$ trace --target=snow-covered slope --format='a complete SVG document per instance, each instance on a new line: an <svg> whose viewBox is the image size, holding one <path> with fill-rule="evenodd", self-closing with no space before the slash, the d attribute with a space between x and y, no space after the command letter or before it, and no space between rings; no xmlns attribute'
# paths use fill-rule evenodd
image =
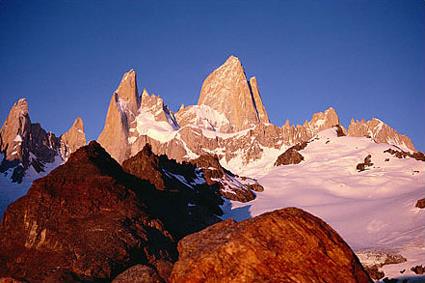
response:
<svg viewBox="0 0 425 283"><path fill-rule="evenodd" d="M387 144L377 144L368 138L352 137L337 137L335 129L329 129L318 133L301 153L305 160L298 164L275 167L263 176L264 167L259 168L260 176L259 181L264 187L264 192L257 193L257 198L248 203L227 202L224 218L233 218L241 220L283 207L295 206L306 210L325 220L358 252L371 249L388 250L399 253L409 260L401 265L387 265L382 268L388 277L400 276L399 270L406 269L405 275L411 274L410 267L425 263L425 211L415 207L416 201L425 196L425 163L411 158L400 159L383 151L389 148L398 149ZM357 164L362 162L370 153L373 165L363 172L356 170ZM249 168L250 173L254 172L253 168Z"/></svg>

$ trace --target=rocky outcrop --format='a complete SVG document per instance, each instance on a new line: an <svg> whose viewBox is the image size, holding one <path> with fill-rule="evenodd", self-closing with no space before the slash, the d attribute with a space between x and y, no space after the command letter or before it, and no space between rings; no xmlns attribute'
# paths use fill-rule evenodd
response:
<svg viewBox="0 0 425 283"><path fill-rule="evenodd" d="M425 198L421 199L419 199L416 203L415 207L422 209L425 208Z"/></svg>
<svg viewBox="0 0 425 283"><path fill-rule="evenodd" d="M269 118L264 105L263 104L260 94L258 85L256 77L251 77L249 81L249 86L250 86L253 98L260 122L265 123L270 123Z"/></svg>
<svg viewBox="0 0 425 283"><path fill-rule="evenodd" d="M283 154L279 155L275 163L274 162L274 166L286 165L293 164L297 164L304 160L304 157L298 152L303 149L307 146L308 142L302 142L286 150Z"/></svg>
<svg viewBox="0 0 425 283"><path fill-rule="evenodd" d="M122 273L115 278L112 282L113 283L162 283L166 282L159 276L156 270L148 266L139 264L132 267Z"/></svg>
<svg viewBox="0 0 425 283"><path fill-rule="evenodd" d="M84 146L71 155L68 162L54 170L46 177L36 180L26 195L8 207L0 227L0 277L11 277L32 282L40 282L44 280L65 277L93 281L110 280L133 264L148 264L165 278L169 275L160 273L164 261L171 263L176 257L174 238L164 226L163 221L151 213L160 209L164 204L156 189L150 184L124 172L116 161L96 142L91 142L88 146Z"/></svg>
<svg viewBox="0 0 425 283"><path fill-rule="evenodd" d="M263 106L260 98L256 81L255 79L253 87L255 92L255 97L248 81L241 63L237 57L230 56L225 63L215 70L204 80L198 102L198 105L207 105L226 116L230 123L230 127L229 131L236 132L253 126L263 121L267 121L268 117ZM258 103L259 108L256 107Z"/></svg>
<svg viewBox="0 0 425 283"><path fill-rule="evenodd" d="M308 213L296 208L286 208L258 216L254 218L237 223L232 220L223 221L197 233L187 236L178 243L179 259L174 266L170 278L170 282L372 282L354 253L338 234L322 220Z"/></svg>
<svg viewBox="0 0 425 283"><path fill-rule="evenodd" d="M189 162L193 164L202 172L206 183L210 186L218 186L220 194L227 199L242 202L247 202L255 199L255 194L253 191L261 192L265 189L254 179L247 177L241 177L236 175L222 167L218 160L217 156L207 155L203 155L198 158Z"/></svg>
<svg viewBox="0 0 425 283"><path fill-rule="evenodd" d="M369 167L373 166L373 163L371 161L371 156L370 154L368 155L364 158L364 162L357 164L356 168L359 172L363 171L367 169L367 167Z"/></svg>
<svg viewBox="0 0 425 283"><path fill-rule="evenodd" d="M129 129L136 124L135 120L139 106L139 102L136 79L136 74L134 70L130 70L129 72L125 73L118 87L112 96L107 113L103 130L99 136L98 141L111 155L115 159L120 163L129 157L130 153L130 148L128 143Z"/></svg>
<svg viewBox="0 0 425 283"><path fill-rule="evenodd" d="M363 120L359 121L355 121L352 119L348 128L348 136L362 137L366 136L371 138L377 143L386 143L392 145L401 147L406 150L417 152L410 138L405 135L400 134L395 130L380 120L375 118L371 120L367 121Z"/></svg>
<svg viewBox="0 0 425 283"><path fill-rule="evenodd" d="M413 158L419 161L425 161L425 154L419 151L413 153L406 151L404 151L399 148L397 149L390 148L386 150L385 149L384 153L388 153L398 158L403 159L401 158L406 158L408 157Z"/></svg>
<svg viewBox="0 0 425 283"><path fill-rule="evenodd" d="M70 154L74 152L79 148L86 145L86 137L85 135L83 121L81 117L77 117L70 129L61 136L60 139L61 146L60 147L60 152L62 157L65 161L69 158Z"/></svg>
<svg viewBox="0 0 425 283"><path fill-rule="evenodd" d="M27 99L19 99L12 107L6 120L0 130L0 153L3 153L3 159L0 164L0 172L5 174L14 182L20 183L25 175L28 168L32 167L36 173L43 172L47 163L52 163L58 155L58 150L60 146L60 139L50 132L46 132L39 123L32 123L29 115Z"/></svg>
<svg viewBox="0 0 425 283"><path fill-rule="evenodd" d="M123 162L123 167L125 171L153 184L158 191L158 195L165 204L154 211L155 215L163 216L164 221L166 225L176 238L198 231L221 220L217 217L223 214L219 206L224 203L219 194L217 186L207 184L201 171L193 165L185 162L180 164L173 160L168 159L165 155L158 156L153 154L150 146L146 145L143 150L133 157Z"/></svg>

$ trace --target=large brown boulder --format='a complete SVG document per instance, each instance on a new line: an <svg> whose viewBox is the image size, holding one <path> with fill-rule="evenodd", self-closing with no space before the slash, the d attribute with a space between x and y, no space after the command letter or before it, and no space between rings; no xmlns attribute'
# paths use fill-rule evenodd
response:
<svg viewBox="0 0 425 283"><path fill-rule="evenodd" d="M283 154L279 155L277 159L274 164L274 166L286 165L293 164L297 164L304 160L304 158L298 151L302 150L303 149L307 146L308 142L303 142L293 146L286 150Z"/></svg>
<svg viewBox="0 0 425 283"><path fill-rule="evenodd" d="M31 282L49 282L85 280L90 281L107 281L134 264L148 264L159 272L162 268L157 268L159 262L173 262L176 258L175 242L173 237L163 224L166 215L161 215L161 219L152 213L164 205L156 189L150 184L124 172L118 163L96 142L91 142L88 146L82 147L70 156L68 162L54 170L46 177L36 180L26 195L8 207L0 227L0 277L10 277ZM168 273L161 276L167 277Z"/></svg>
<svg viewBox="0 0 425 283"><path fill-rule="evenodd" d="M370 278L351 249L337 233L328 225L318 218L306 212L296 208L286 208L261 215L257 217L237 223L232 220L227 220L214 225L200 232L187 236L178 243L179 259L174 266L169 282L371 282Z"/></svg>

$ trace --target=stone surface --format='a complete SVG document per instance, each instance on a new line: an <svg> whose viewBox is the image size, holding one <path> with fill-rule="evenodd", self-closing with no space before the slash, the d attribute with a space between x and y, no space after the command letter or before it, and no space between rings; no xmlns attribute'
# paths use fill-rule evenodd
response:
<svg viewBox="0 0 425 283"><path fill-rule="evenodd" d="M174 238L163 224L167 215L155 216L150 213L159 210L165 204L155 188L150 184L124 172L116 161L96 142L91 142L88 146L84 146L71 155L68 162L52 171L48 176L35 181L26 195L8 207L4 215L0 228L0 277L8 276L33 282L40 282L48 279L53 281L59 278L74 278L92 281L97 280L110 280L133 264L149 264L155 269L159 260L171 262L176 259L176 254Z"/></svg>
<svg viewBox="0 0 425 283"><path fill-rule="evenodd" d="M66 161L69 158L70 154L74 152L79 148L86 145L86 138L84 130L83 120L79 117L77 117L70 129L66 132L60 137L60 144L61 142L60 150L62 158Z"/></svg>
<svg viewBox="0 0 425 283"><path fill-rule="evenodd" d="M356 168L359 172L363 171L367 169L367 167L369 167L373 166L373 163L371 161L371 156L370 154L368 155L364 158L364 162L362 163L357 164Z"/></svg>
<svg viewBox="0 0 425 283"><path fill-rule="evenodd" d="M97 140L111 155L115 159L120 163L129 157L130 153L130 148L128 142L129 132L129 128L135 125L135 120L139 106L139 102L136 79L136 74L134 70L130 70L129 72L125 73L118 87L113 94L109 105L103 129Z"/></svg>
<svg viewBox="0 0 425 283"><path fill-rule="evenodd" d="M241 63L237 57L230 56L225 63L215 70L204 80L198 102L198 105L207 105L226 116L230 123L231 131L237 131L245 129L257 124L261 121L260 119L255 100ZM266 114L262 112L262 119L265 119ZM261 101L259 94L256 99ZM258 89L255 83L256 90L258 95ZM261 112L266 110L262 107Z"/></svg>
<svg viewBox="0 0 425 283"><path fill-rule="evenodd" d="M422 209L425 208L425 198L421 199L419 199L416 203L415 207Z"/></svg>
<svg viewBox="0 0 425 283"><path fill-rule="evenodd" d="M165 282L158 274L156 270L151 268L151 267L144 265L135 265L117 276L112 282L113 283L163 283Z"/></svg>
<svg viewBox="0 0 425 283"><path fill-rule="evenodd" d="M275 163L274 162L274 166L286 165L293 164L297 164L304 160L304 157L298 152L306 147L308 143L307 142L303 142L287 149L283 154L279 155Z"/></svg>
<svg viewBox="0 0 425 283"><path fill-rule="evenodd" d="M353 136L360 137L367 136L372 138L375 142L380 143L387 143L392 145L399 146L411 151L416 152L416 150L410 138L405 135L400 134L395 130L380 120L375 118L371 120L367 121L363 120L359 121L355 121L352 119L348 128L348 136Z"/></svg>
<svg viewBox="0 0 425 283"><path fill-rule="evenodd" d="M58 152L60 145L60 139L50 132L46 132L39 123L32 123L29 115L27 99L19 99L12 107L6 120L0 130L0 153L3 153L4 157L0 164L0 174L10 170L11 172L10 177L13 182L20 183L30 167L33 167L35 172L43 172L47 163L52 163L59 154Z"/></svg>
<svg viewBox="0 0 425 283"><path fill-rule="evenodd" d="M286 208L258 216L254 218L237 223L231 220L223 221L197 233L187 236L178 243L179 259L174 266L169 282L372 282L368 275L353 252L338 234L322 220L308 213L296 208Z"/></svg>

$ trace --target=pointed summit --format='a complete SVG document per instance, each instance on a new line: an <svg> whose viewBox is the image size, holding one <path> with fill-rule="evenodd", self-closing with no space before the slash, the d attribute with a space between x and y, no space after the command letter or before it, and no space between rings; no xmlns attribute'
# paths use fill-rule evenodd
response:
<svg viewBox="0 0 425 283"><path fill-rule="evenodd" d="M28 104L25 98L21 98L16 102L13 105L6 120L0 130L0 151L5 153L4 159L8 161L18 160L22 159L23 154L22 149L23 148L22 144L24 140L26 140L29 135L31 128L31 122L28 111Z"/></svg>
<svg viewBox="0 0 425 283"><path fill-rule="evenodd" d="M77 117L70 129L66 132L60 137L61 143L60 152L62 157L65 161L69 158L70 154L74 152L79 148L86 145L86 137L84 132L84 128L83 121L81 117Z"/></svg>
<svg viewBox="0 0 425 283"><path fill-rule="evenodd" d="M268 120L268 118L260 98L256 81L253 82L254 86L254 90L252 91L244 70L242 65L238 58L234 56L230 56L225 63L215 70L204 80L198 102L198 105L207 105L220 113L224 114L229 121L232 127L229 131L239 131L250 127L261 122ZM260 106L258 109L256 103Z"/></svg>
<svg viewBox="0 0 425 283"><path fill-rule="evenodd" d="M128 157L130 149L128 143L129 127L136 122L135 121L140 103L139 102L136 79L136 73L133 69L124 74L118 87L112 96L106 117L104 127L98 138L99 143L120 163Z"/></svg>
<svg viewBox="0 0 425 283"><path fill-rule="evenodd" d="M270 123L269 118L265 108L262 101L260 94L256 77L255 76L250 78L249 83L252 93L255 104L258 114L259 120L264 123Z"/></svg>

